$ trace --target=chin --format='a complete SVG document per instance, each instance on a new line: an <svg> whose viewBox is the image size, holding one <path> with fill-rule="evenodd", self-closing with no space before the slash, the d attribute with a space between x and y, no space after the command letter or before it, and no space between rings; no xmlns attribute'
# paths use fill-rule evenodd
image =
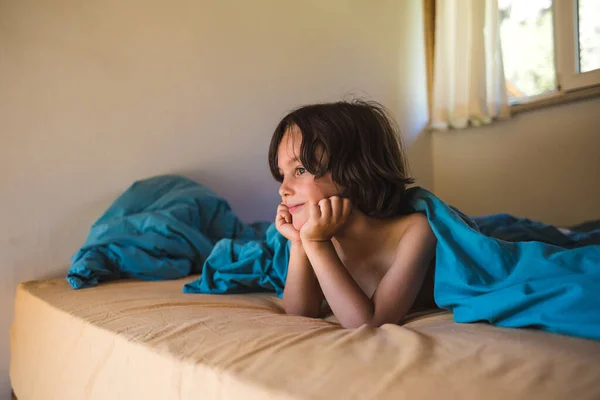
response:
<svg viewBox="0 0 600 400"><path fill-rule="evenodd" d="M293 221L292 224L294 228L298 231L300 231L305 222L306 221L297 221L299 222Z"/></svg>

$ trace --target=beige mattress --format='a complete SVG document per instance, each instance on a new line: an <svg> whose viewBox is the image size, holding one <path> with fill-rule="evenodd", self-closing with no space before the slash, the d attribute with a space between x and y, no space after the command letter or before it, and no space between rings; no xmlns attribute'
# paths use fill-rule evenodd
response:
<svg viewBox="0 0 600 400"><path fill-rule="evenodd" d="M354 330L341 329L333 317L323 320L284 315L279 299L269 294L235 295L182 294L182 285L196 277L181 280L157 282L119 281L80 291L71 290L65 280L35 281L22 284L17 289L15 317L11 334L11 381L18 400L153 399L419 399L600 399L600 342L574 338L530 330L503 329L483 324L455 324L448 313L413 316L402 326L388 325L378 329L364 327Z"/></svg>

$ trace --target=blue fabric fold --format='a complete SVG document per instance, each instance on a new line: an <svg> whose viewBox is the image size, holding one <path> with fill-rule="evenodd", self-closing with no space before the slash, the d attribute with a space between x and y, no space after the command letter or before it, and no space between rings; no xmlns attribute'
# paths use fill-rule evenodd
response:
<svg viewBox="0 0 600 400"><path fill-rule="evenodd" d="M587 223L585 231L562 232L555 227L526 219L503 214L473 218L446 204L427 190L418 187L407 190L414 211L426 214L437 239L435 270L435 300L439 307L452 311L456 322L486 321L499 326L512 327L534 327L558 333L600 340L600 229L590 229ZM137 182L115 201L102 217L94 224L83 247L75 254L67 279L74 289L94 286L103 281L120 278L171 279L201 272L201 276L183 287L183 292L220 294L271 291L282 295L286 277L289 254L289 244L270 222L244 224L232 213L227 202L205 187L186 178L175 176L161 176Z"/></svg>
<svg viewBox="0 0 600 400"><path fill-rule="evenodd" d="M513 234L518 236L522 241L513 242L486 235L465 221L465 216L456 212L431 193L421 188L411 191L411 201L416 211L425 213L438 240L436 249L435 300L439 307L452 311L456 322L469 322L486 321L495 325L507 327L533 327L564 334L600 340L600 232L574 233L564 238L556 236L557 230L542 224L537 225L527 220L510 219L511 224L507 225L498 222L504 216L494 216L478 220L488 233L508 238ZM552 242L567 243L571 248L560 247ZM578 246L577 239L585 242L586 246ZM495 220L499 225L489 224Z"/></svg>
<svg viewBox="0 0 600 400"><path fill-rule="evenodd" d="M67 279L73 288L78 289L97 285L101 282L121 278L160 280L181 278L200 271L204 262L208 258L217 242L223 238L242 239L256 239L263 238L269 223L261 222L249 225L240 221L225 200L204 186L182 176L166 175L147 179L136 182L121 195L93 225L82 248L73 256Z"/></svg>
<svg viewBox="0 0 600 400"><path fill-rule="evenodd" d="M289 242L276 229L274 223L268 228L265 240L254 240L245 242L237 240L225 239L218 242L213 251L204 264L200 278L184 286L184 292L191 293L209 293L213 294L242 293L262 291L274 292L281 298L287 275L287 268L289 257Z"/></svg>

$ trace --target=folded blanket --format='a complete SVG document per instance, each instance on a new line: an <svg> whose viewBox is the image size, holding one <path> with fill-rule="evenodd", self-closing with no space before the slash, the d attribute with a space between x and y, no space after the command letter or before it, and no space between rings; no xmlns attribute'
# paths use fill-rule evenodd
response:
<svg viewBox="0 0 600 400"><path fill-rule="evenodd" d="M427 190L418 187L409 189L408 196L415 211L426 214L437 238L435 282L435 301L441 307L452 311L457 322L487 321L496 325L508 327L535 327L559 333L600 340L600 230L564 233L552 226L503 214L472 218L447 205ZM67 277L73 288L93 286L105 280L129 277L145 279L174 279L202 271L200 278L183 286L185 292L210 293L239 293L261 291L275 291L281 297L286 277L290 246L271 223L261 222L249 225L242 223L231 211L227 202L200 184L179 176L163 176L137 182L120 197L93 226L84 246L75 255Z"/></svg>

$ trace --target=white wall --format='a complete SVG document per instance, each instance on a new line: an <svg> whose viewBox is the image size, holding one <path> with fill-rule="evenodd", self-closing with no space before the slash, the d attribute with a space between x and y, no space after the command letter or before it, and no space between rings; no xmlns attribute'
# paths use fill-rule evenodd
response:
<svg viewBox="0 0 600 400"><path fill-rule="evenodd" d="M423 7L420 1L407 0L402 4L399 24L402 28L397 56L399 79L396 113L398 122L403 133L404 142L407 146L411 174L416 180L417 185L433 190L433 168L431 135L424 131L428 122L427 85L426 71Z"/></svg>
<svg viewBox="0 0 600 400"><path fill-rule="evenodd" d="M466 130L434 133L432 139L435 192L444 200L473 215L483 215L500 212L505 212L558 225L568 225L600 217L600 98L524 113L510 120L487 127Z"/></svg>
<svg viewBox="0 0 600 400"><path fill-rule="evenodd" d="M266 150L273 128L287 110L304 103L339 99L349 93L378 100L404 119L399 122L411 147L415 173L427 187L432 180L428 140L418 135L426 121L424 89L423 50L413 44L422 37L420 3L412 0L384 1L308 0L299 2L275 0L234 1L210 0L172 0L34 1L0 0L0 399L8 394L8 335L16 284L26 280L65 276L71 256L82 243L91 224L120 192L136 179L162 173L183 173L202 181L227 198L245 220L271 219L277 203L276 187L267 170Z"/></svg>

